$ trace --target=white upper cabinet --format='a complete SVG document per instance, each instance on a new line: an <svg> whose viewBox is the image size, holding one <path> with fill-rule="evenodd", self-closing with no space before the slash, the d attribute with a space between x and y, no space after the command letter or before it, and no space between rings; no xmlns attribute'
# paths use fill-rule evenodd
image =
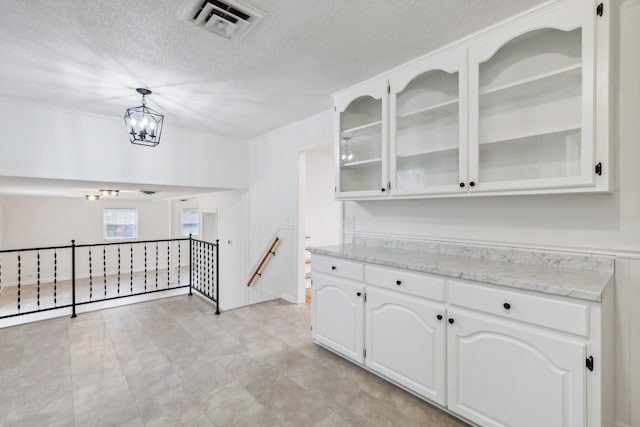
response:
<svg viewBox="0 0 640 427"><path fill-rule="evenodd" d="M546 7L537 14L512 22L469 46L469 123L470 171L469 184L473 191L497 191L564 187L593 186L595 182L594 142L595 30L596 11L591 1L577 0Z"/></svg>
<svg viewBox="0 0 640 427"><path fill-rule="evenodd" d="M611 1L565 0L547 3L461 41L411 62L367 82L334 95L336 110L336 196L345 199L399 197L469 196L475 194L531 194L569 192L604 192L612 190L610 130L610 45Z"/></svg>
<svg viewBox="0 0 640 427"><path fill-rule="evenodd" d="M424 58L398 70L390 75L390 170L391 194L395 196L422 194L448 193L466 191L460 184L467 181L467 100L466 52L463 48Z"/></svg>
<svg viewBox="0 0 640 427"><path fill-rule="evenodd" d="M336 112L335 116L336 142L334 152L338 154L336 158L336 193L338 197L346 197L353 198L386 195L388 191L388 168L387 164L388 142L388 85L386 80L378 80L371 83L361 85L342 95L334 98Z"/></svg>

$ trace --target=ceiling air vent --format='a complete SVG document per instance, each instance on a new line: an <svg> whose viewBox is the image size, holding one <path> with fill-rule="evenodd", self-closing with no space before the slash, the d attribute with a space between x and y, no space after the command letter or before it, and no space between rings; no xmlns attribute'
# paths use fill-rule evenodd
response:
<svg viewBox="0 0 640 427"><path fill-rule="evenodd" d="M264 12L239 0L187 0L176 14L183 21L190 23L231 40L235 40L239 39L243 36L262 18L266 15Z"/></svg>

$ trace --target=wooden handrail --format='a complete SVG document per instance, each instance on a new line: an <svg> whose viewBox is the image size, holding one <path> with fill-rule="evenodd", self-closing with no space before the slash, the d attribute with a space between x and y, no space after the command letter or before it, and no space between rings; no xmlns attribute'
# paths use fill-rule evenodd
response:
<svg viewBox="0 0 640 427"><path fill-rule="evenodd" d="M251 276L247 283L247 288L251 285L254 280L256 276L260 275L260 272L263 266L266 262L270 254L276 255L273 250L278 243L280 239L277 237L275 237L268 249L263 256Z"/></svg>

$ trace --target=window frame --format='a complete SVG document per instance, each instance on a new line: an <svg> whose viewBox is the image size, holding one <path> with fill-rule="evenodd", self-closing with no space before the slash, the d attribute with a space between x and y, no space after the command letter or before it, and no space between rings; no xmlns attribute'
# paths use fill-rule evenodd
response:
<svg viewBox="0 0 640 427"><path fill-rule="evenodd" d="M188 233L185 234L185 211L195 211L196 213L197 223L195 223L197 226L197 233L191 233L191 236L198 236L199 238L200 232L200 222L201 224L200 215L200 208L188 208L186 207L181 209L181 225L180 223L181 235L183 237L189 237L190 234ZM190 225L195 225L192 223L186 223Z"/></svg>
<svg viewBox="0 0 640 427"><path fill-rule="evenodd" d="M103 208L103 222L102 226L103 230L103 239L108 241L123 240L134 240L138 239L139 235L139 212L137 208ZM134 235L133 237L109 237L107 231L107 214L108 211L131 211L135 212ZM116 225L123 225L121 224L113 224Z"/></svg>

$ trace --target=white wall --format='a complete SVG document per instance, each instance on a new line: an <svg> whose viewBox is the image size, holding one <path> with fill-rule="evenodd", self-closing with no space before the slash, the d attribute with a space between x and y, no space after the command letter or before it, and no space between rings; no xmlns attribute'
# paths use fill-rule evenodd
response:
<svg viewBox="0 0 640 427"><path fill-rule="evenodd" d="M238 189L247 187L247 142L228 138L171 127L171 116L167 115L160 145L152 148L130 144L121 118L85 114L58 108L23 104L0 98L0 176L34 177L78 180Z"/></svg>
<svg viewBox="0 0 640 427"><path fill-rule="evenodd" d="M341 223L340 218L341 213L339 201L335 201L333 167L333 144L327 144L323 146L305 151L305 182L304 207L305 234L311 237L305 242L309 246L321 246L341 243L340 228Z"/></svg>
<svg viewBox="0 0 640 427"><path fill-rule="evenodd" d="M249 265L248 256L248 192L239 190L206 194L198 198L200 212L211 212L218 211L218 235L220 246L219 264L220 278L220 309L226 310L249 304L249 292L246 286Z"/></svg>
<svg viewBox="0 0 640 427"><path fill-rule="evenodd" d="M2 227L3 221L3 201L0 197L0 250L3 249L4 249L3 234L3 225Z"/></svg>
<svg viewBox="0 0 640 427"><path fill-rule="evenodd" d="M298 190L298 156L300 151L331 142L332 134L332 112L326 112L258 138L249 143L249 234L250 238L248 250L250 265L256 263L273 234L280 231L281 242L279 252L284 255L265 269L269 276L279 278L269 283L266 275L259 280L263 282L255 287L257 293L261 287L266 291L265 295L255 294L250 301L257 301L264 298L274 298L270 294L281 296L293 301L297 301L297 259L298 255L296 251Z"/></svg>
<svg viewBox="0 0 640 427"><path fill-rule="evenodd" d="M75 239L77 244L87 244L103 242L103 212L105 208L137 208L139 217L139 240L163 239L170 238L169 203L165 201L128 201L115 198L103 198L98 201L88 201L82 198L43 197L25 196L6 196L0 198L3 208L1 227L5 249L65 245L70 244L70 239Z"/></svg>
<svg viewBox="0 0 640 427"><path fill-rule="evenodd" d="M43 197L26 196L6 196L0 198L3 213L0 224L0 231L4 237L4 249L15 249L70 245L73 238L77 245L107 242L103 237L103 212L105 208L136 208L138 212L138 240L149 240L166 239L170 237L170 204L165 201L128 201L115 198L103 198L98 201L88 201L82 198ZM1 254L3 284L9 285L17 283L17 266L15 254ZM22 283L31 283L36 281L36 254L32 252L22 253ZM71 278L70 250L60 250L58 254L58 280ZM43 281L53 280L53 254L49 251L43 251L41 263L41 277ZM87 277L89 273L87 248L77 249L77 277ZM109 247L105 251L107 275L117 272L117 248ZM142 271L144 267L143 247L136 245L134 249L134 271ZM101 249L93 251L93 274L103 272L102 254ZM167 268L167 253L166 244L161 244L159 251L159 268ZM122 272L129 271L131 267L128 249L122 255ZM149 259L155 260L155 248L149 248ZM177 261L176 254L172 252L173 263ZM183 243L183 251L188 247ZM189 260L182 258L181 263Z"/></svg>

